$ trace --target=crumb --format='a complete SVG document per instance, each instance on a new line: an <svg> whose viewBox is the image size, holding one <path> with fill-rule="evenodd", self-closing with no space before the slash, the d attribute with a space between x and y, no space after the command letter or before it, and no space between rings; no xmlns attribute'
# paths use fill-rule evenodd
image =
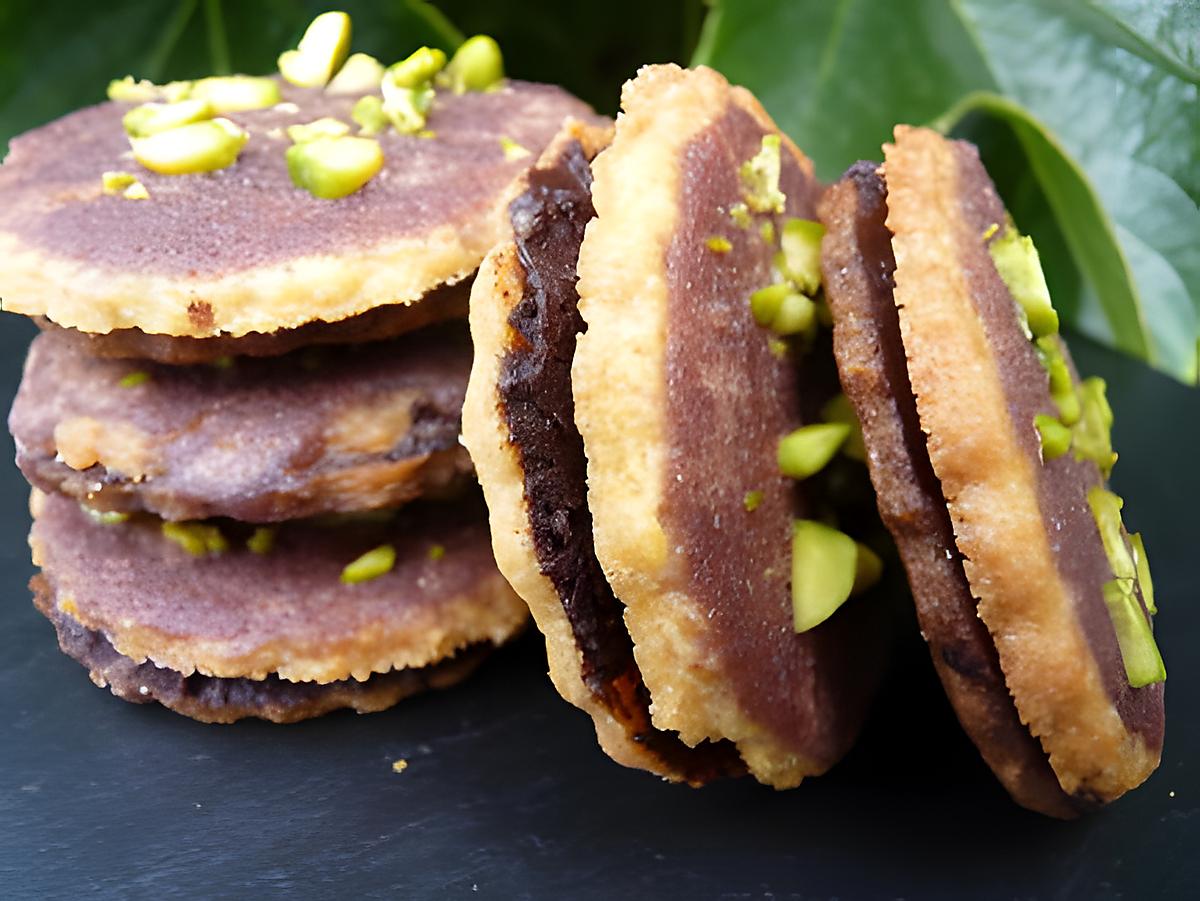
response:
<svg viewBox="0 0 1200 901"><path fill-rule="evenodd" d="M395 760L392 764L392 771L395 773L402 773L408 766L408 761L402 758Z"/></svg>

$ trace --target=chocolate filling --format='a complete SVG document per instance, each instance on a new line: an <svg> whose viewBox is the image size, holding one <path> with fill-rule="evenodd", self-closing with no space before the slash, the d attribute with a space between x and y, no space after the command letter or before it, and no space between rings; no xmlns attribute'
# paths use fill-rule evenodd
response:
<svg viewBox="0 0 1200 901"><path fill-rule="evenodd" d="M735 750L727 742L688 747L674 735L653 728L649 712L650 699L634 659L633 643L623 624L623 604L614 596L595 555L586 486L586 461L582 439L575 423L570 371L577 337L586 328L577 308L576 265L586 223L595 216L590 193L590 165L578 141L572 141L553 165L540 165L529 172L527 189L510 204L509 212L524 279L523 295L507 321L520 338L504 353L498 389L508 433L521 461L534 549L540 569L557 590L582 658L584 684L636 740L687 782L700 783L742 770Z"/></svg>
<svg viewBox="0 0 1200 901"><path fill-rule="evenodd" d="M96 268L179 278L209 278L313 256L361 253L398 239L419 239L441 227L465 234L486 226L481 221L528 162L507 160L499 140L507 136L536 154L553 138L565 116L593 117L587 106L557 87L512 81L496 92L455 94L439 91L427 124L437 137L425 139L388 130L378 136L387 160L384 169L359 192L335 201L318 199L291 183L284 158L289 142L281 129L327 116L348 122L357 96L337 96L282 84L283 100L298 104L299 112L275 108L227 114L251 135L237 162L227 169L205 175L166 176L147 171L128 158L129 144L120 119L130 105L107 103L80 110L14 139L0 174L0 232L11 232L22 244ZM136 202L100 194L100 174L109 170L132 170L150 191L151 200ZM199 320L206 314L202 302L196 312Z"/></svg>
<svg viewBox="0 0 1200 901"><path fill-rule="evenodd" d="M979 616L955 541L952 524L941 486L932 468L909 380L898 315L893 298L895 261L886 224L886 188L875 163L860 162L822 199L821 216L827 232L822 254L826 291L835 321L834 344L844 389L856 408L870 454L869 465L881 516L896 541L905 565L923 637L959 719L981 753L1019 803L1052 816L1072 817L1081 806L1063 793L1042 746L1021 722L1007 687L992 637Z"/></svg>
<svg viewBox="0 0 1200 901"><path fill-rule="evenodd" d="M1050 395L1046 372L1019 324L1015 302L995 268L982 236L991 225L1005 223L1005 209L973 146L956 141L960 205L963 225L958 240L963 268L973 300L991 344L1019 444L1037 473L1038 502L1059 573L1075 602L1075 612L1100 669L1105 687L1127 729L1141 736L1150 749L1161 749L1164 729L1163 683L1133 689L1128 683L1116 635L1102 595L1102 585L1112 578L1112 571L1087 500L1087 490L1104 482L1093 462L1077 460L1071 453L1043 463L1033 417L1039 413L1058 414Z"/></svg>
<svg viewBox="0 0 1200 901"><path fill-rule="evenodd" d="M414 304L388 304L337 322L314 321L298 327L269 333L251 333L238 337L223 335L203 338L146 333L138 329L118 329L105 334L93 334L57 326L42 316L35 320L41 329L66 335L81 353L104 358L139 359L174 365L190 365L216 362L228 357L275 357L306 347L363 343L385 340L441 322L466 318L471 280L451 285L444 285L427 294Z"/></svg>
<svg viewBox="0 0 1200 901"><path fill-rule="evenodd" d="M147 661L139 663L119 653L102 633L88 629L57 608L52 589L44 576L35 576L31 583L37 607L53 624L62 651L88 669L94 682L108 687L115 696L133 703L156 703L202 722L230 723L250 716L279 723L294 722L348 707L362 714L382 710L413 694L430 689L448 687L469 676L491 652L491 646L483 643L463 649L453 657L424 667L402 669L374 674L364 681L348 679L327 683L286 681L272 673L262 680L212 677L197 673L186 675Z"/></svg>
<svg viewBox="0 0 1200 901"><path fill-rule="evenodd" d="M665 383L667 452L661 520L688 578L687 593L705 620L704 645L718 661L746 717L770 731L779 743L816 766L830 766L853 743L886 658L881 619L869 596L848 602L827 622L801 635L793 631L790 586L792 518L822 514L817 480L796 483L780 475L775 461L778 438L808 421L836 388L831 355L821 346L801 355L800 364L772 353L769 333L753 320L747 299L753 291L773 282L771 260L776 247L761 239L758 228L739 229L727 212L743 195L739 166L759 151L764 128L741 107L732 106L690 142L680 154L681 180L676 229L664 261L669 294ZM780 187L787 195L786 216L813 219L820 187L785 146ZM732 245L728 253L713 253L706 244L711 236L724 236ZM743 498L751 491L763 492L755 511L746 511Z"/></svg>

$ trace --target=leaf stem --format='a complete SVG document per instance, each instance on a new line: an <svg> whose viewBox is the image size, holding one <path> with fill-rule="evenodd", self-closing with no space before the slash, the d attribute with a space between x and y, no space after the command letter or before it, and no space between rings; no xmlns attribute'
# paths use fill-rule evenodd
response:
<svg viewBox="0 0 1200 901"><path fill-rule="evenodd" d="M162 75L169 57L186 28L196 9L198 0L180 0L174 12L167 20L158 40L147 57L143 70L143 77L156 82L162 80Z"/></svg>
<svg viewBox="0 0 1200 901"><path fill-rule="evenodd" d="M208 37L211 67L215 74L226 75L232 73L231 55L221 5L221 0L205 0L205 15Z"/></svg>

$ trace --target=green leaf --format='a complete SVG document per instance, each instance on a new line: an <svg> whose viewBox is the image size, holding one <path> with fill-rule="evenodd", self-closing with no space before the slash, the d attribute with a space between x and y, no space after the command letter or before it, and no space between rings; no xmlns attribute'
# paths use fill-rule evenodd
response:
<svg viewBox="0 0 1200 901"><path fill-rule="evenodd" d="M1196 37L1200 32L1200 5L1190 2L1148 4L1130 0L1021 0L1000 4L984 0L916 0L906 3L875 3L868 0L718 0L706 24L695 61L710 64L751 88L814 160L822 177L832 178L857 158L877 158L895 122L930 122L978 137L980 114L1002 120L1015 137L1022 164L1017 170L986 141L980 144L990 170L1006 170L998 182L1020 226L1037 237L1056 301L1070 325L1190 383L1197 380L1197 338L1200 327L1200 138Z"/></svg>

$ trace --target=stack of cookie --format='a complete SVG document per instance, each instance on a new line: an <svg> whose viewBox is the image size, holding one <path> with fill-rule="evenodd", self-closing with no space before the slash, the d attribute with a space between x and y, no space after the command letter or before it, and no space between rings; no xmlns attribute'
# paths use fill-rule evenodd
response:
<svg viewBox="0 0 1200 901"><path fill-rule="evenodd" d="M525 624L526 608L494 567L484 509L458 431L472 352L464 320L471 276L501 233L508 190L569 116L593 118L588 107L557 88L504 80L494 42L477 38L451 61L426 48L389 70L359 53L345 62L349 22L324 16L280 63L287 78L217 78L164 86L126 80L111 87L112 101L77 112L14 140L0 175L0 289L6 310L34 317L44 332L34 341L10 419L21 470L33 484L35 601L57 630L61 647L120 698L156 702L202 721L227 722L249 716L288 722L342 707L378 711L419 689L453 683Z"/></svg>

